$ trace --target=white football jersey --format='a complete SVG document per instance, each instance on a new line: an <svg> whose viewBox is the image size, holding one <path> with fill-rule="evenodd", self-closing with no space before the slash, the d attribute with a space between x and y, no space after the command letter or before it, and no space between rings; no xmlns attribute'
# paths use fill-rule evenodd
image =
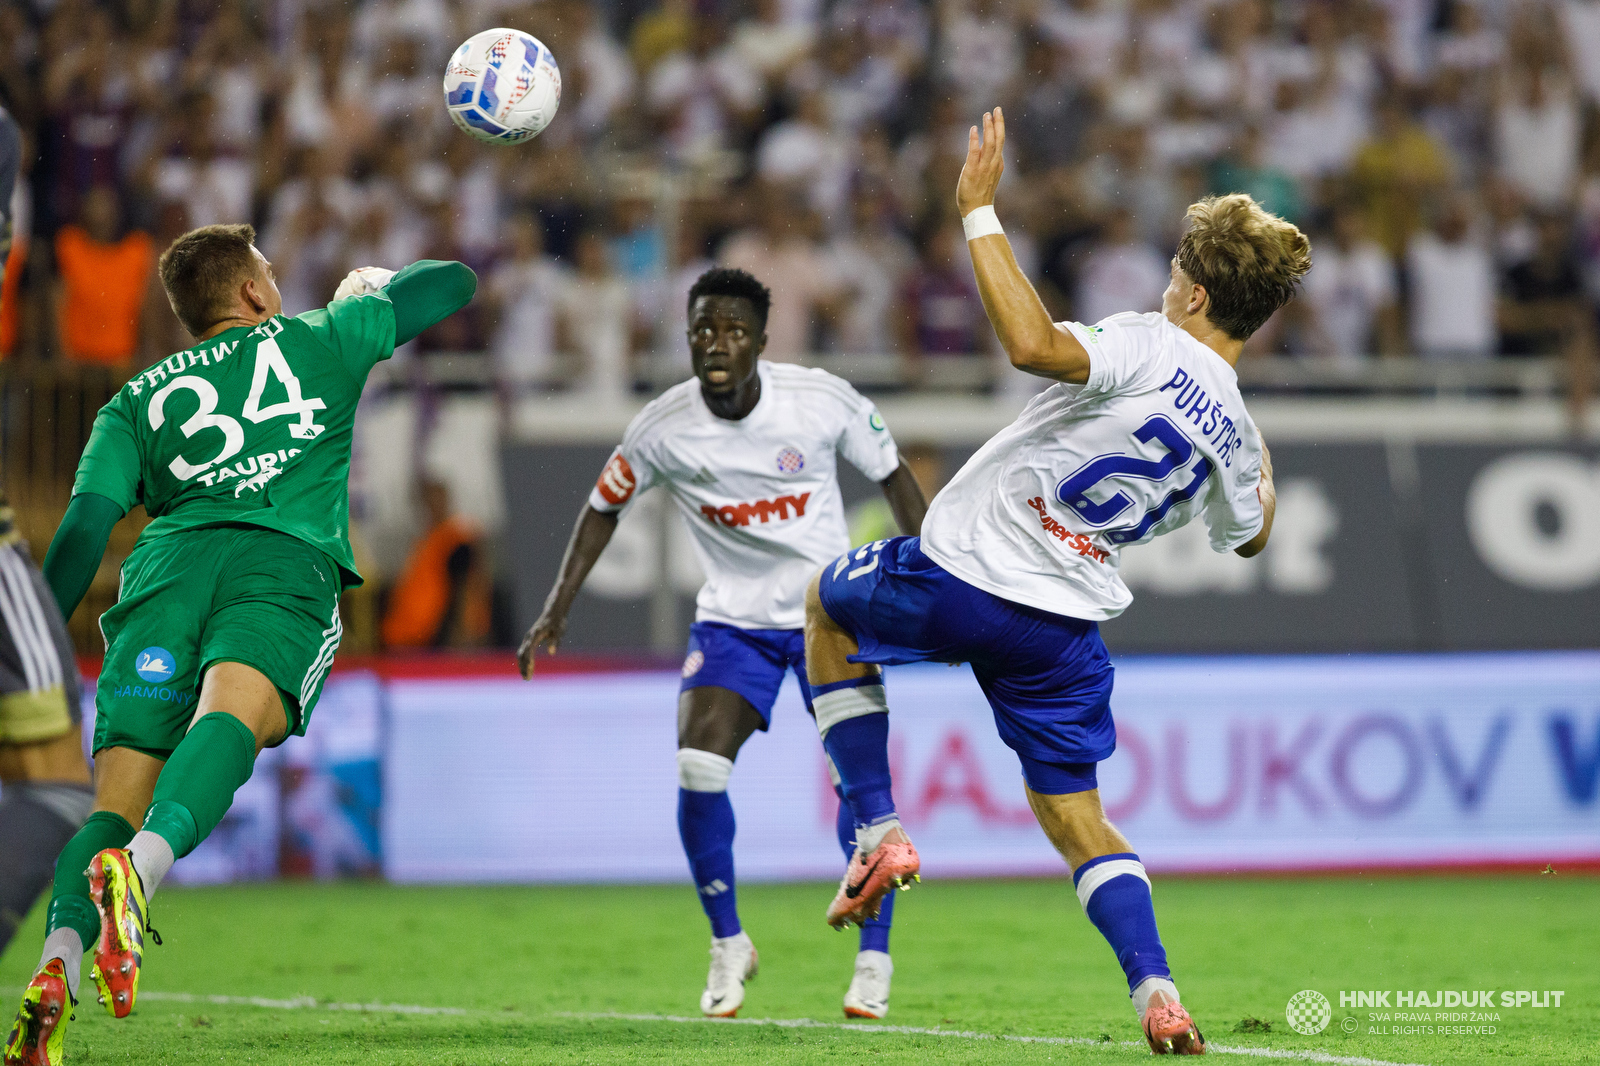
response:
<svg viewBox="0 0 1600 1066"><path fill-rule="evenodd" d="M1261 528L1264 512L1257 492L1262 458L1260 437L1238 390L1236 372L1224 359L1157 313L1121 313L1094 325L1066 324L1090 355L1090 377L1084 385L1058 383L1031 400L1017 420L986 443L933 500L922 529L924 552L950 573L999 597L1062 615L1098 621L1119 615L1133 599L1119 573L1119 548L1145 542L1203 515L1214 551L1227 552L1250 540Z"/></svg>
<svg viewBox="0 0 1600 1066"><path fill-rule="evenodd" d="M836 478L837 456L842 456L875 483L888 477L900 464L896 446L875 406L846 382L822 370L763 361L758 364L762 395L751 413L737 422L717 417L705 406L698 379L687 380L663 393L633 419L590 495L589 505L603 512L618 512L641 493L658 484L670 493L688 526L707 580L697 596L697 620L718 622L749 629L794 629L804 626L804 589L817 570L850 548L844 510Z"/></svg>

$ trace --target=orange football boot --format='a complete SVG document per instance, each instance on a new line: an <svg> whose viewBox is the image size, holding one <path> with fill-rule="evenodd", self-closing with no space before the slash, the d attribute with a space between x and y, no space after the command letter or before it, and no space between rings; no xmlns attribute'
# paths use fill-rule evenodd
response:
<svg viewBox="0 0 1600 1066"><path fill-rule="evenodd" d="M1201 1055L1206 1053L1206 1045L1202 1034L1184 1007L1176 1001L1158 1006L1153 1005L1147 1010L1143 1023L1143 1030L1153 1054Z"/></svg>
<svg viewBox="0 0 1600 1066"><path fill-rule="evenodd" d="M827 923L837 929L842 929L852 924L859 925L878 914L884 897L896 888L909 888L912 883L920 881L920 860L915 848L902 831L894 831L889 836L898 835L898 839L885 838L872 853L864 855L858 847L848 865L837 894L827 910Z"/></svg>

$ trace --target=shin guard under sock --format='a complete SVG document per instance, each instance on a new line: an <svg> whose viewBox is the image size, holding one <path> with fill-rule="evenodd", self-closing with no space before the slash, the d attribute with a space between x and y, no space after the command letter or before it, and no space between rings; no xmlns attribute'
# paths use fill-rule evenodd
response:
<svg viewBox="0 0 1600 1066"><path fill-rule="evenodd" d="M218 825L232 804L234 794L251 776L256 755L256 740L251 730L240 720L226 713L214 712L203 716L192 726L159 775L143 828L165 838L175 858L186 856Z"/></svg>
<svg viewBox="0 0 1600 1066"><path fill-rule="evenodd" d="M839 775L842 794L858 828L885 821L895 815L888 756L888 715L885 710L847 718L831 725L823 737L824 747Z"/></svg>
<svg viewBox="0 0 1600 1066"><path fill-rule="evenodd" d="M51 901L47 914L47 934L61 928L69 928L77 932L84 946L94 945L101 928L99 914L91 898L87 870L95 855L106 848L124 848L135 833L131 824L119 815L108 811L98 811L91 814L63 848L56 862Z"/></svg>
<svg viewBox="0 0 1600 1066"><path fill-rule="evenodd" d="M878 916L862 922L860 933L860 951L873 950L889 953L889 936L896 893L891 891L883 898ZM835 792L841 799L836 824L836 830L841 848L848 861L854 855L856 834L853 817L848 807L843 801L842 786L835 785Z"/></svg>
<svg viewBox="0 0 1600 1066"><path fill-rule="evenodd" d="M735 935L741 931L737 908L732 847L736 826L733 808L726 791L702 792L679 787L678 823L682 842L703 908L711 924L713 936L720 938Z"/></svg>
<svg viewBox="0 0 1600 1066"><path fill-rule="evenodd" d="M1088 917L1109 943L1127 977L1130 991L1149 977L1170 978L1165 951L1158 935L1148 877L1136 853L1120 853L1097 857L1079 866L1074 872L1076 891Z"/></svg>

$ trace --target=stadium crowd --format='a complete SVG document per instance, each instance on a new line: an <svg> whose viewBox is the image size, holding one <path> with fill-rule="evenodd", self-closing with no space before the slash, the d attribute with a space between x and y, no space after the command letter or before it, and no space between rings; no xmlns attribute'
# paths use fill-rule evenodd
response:
<svg viewBox="0 0 1600 1066"><path fill-rule="evenodd" d="M613 400L638 389L650 356L681 359L682 298L692 277L713 261L751 268L775 290L767 356L792 360L813 352L897 354L910 382L935 362L987 357L992 338L969 273L952 195L971 123L990 105L1006 106L1011 158L1000 209L1015 247L1056 315L1091 322L1118 309L1157 308L1183 206L1204 193L1243 190L1312 232L1316 258L1304 294L1251 343L1257 354L1320 355L1355 362L1396 353L1450 361L1558 353L1589 359L1600 305L1600 0L659 0L547 0L525 4L439 0L115 0L0 0L0 94L27 131L29 177L0 329L0 352L133 367L188 344L151 278L154 254L188 226L252 220L293 313L324 302L350 267L458 257L480 272L482 299L415 342L416 352L484 352L508 389L579 388ZM493 24L525 28L547 42L563 66L565 100L555 124L532 144L510 150L476 144L448 122L439 77L455 43Z"/></svg>

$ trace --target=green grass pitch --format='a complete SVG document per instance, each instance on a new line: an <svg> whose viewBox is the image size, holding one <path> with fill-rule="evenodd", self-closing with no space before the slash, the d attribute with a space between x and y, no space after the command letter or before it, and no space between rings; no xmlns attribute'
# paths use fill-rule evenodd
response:
<svg viewBox="0 0 1600 1066"><path fill-rule="evenodd" d="M822 1026L671 1021L695 1015L706 963L707 930L691 891L684 886L403 888L374 884L294 884L163 891L152 908L166 946L149 949L137 1012L116 1023L88 997L68 1033L68 1063L412 1064L747 1062L1129 1063L1146 1060L1120 971L1064 881L930 882L901 897L893 947L897 970L889 1025L958 1034L847 1029L839 1004L850 973L856 935L832 933L821 920L830 885L741 886L742 914L762 956L761 974L749 987L743 1019L813 1019ZM1184 998L1214 1046L1300 1061L1593 1063L1600 1031L1600 878L1526 875L1474 878L1156 879L1156 910ZM1339 1008L1339 990L1563 990L1560 1009L1500 1008L1493 1036L1369 1034L1368 1012ZM8 1014L38 955L42 905L0 963ZM1333 1000L1333 1023L1319 1036L1301 1036L1285 1024L1285 1002L1301 989L1316 989ZM1245 1018L1269 1022L1271 1031L1242 1031ZM461 1013L406 1012L401 1007L459 1008ZM258 997L266 1004L209 1000L213 997Z"/></svg>

